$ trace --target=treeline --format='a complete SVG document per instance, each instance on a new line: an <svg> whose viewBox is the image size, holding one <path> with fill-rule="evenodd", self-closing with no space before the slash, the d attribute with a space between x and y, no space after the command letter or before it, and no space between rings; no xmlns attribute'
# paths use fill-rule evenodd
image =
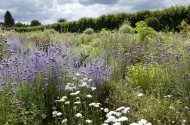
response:
<svg viewBox="0 0 190 125"><path fill-rule="evenodd" d="M153 29L155 26L157 31L167 30L171 31L178 31L177 25L178 26L182 20L187 20L188 23L190 23L190 4L186 6L180 5L176 6L172 6L161 10L153 10L155 11L147 10L143 10L131 13L125 12L114 14L108 14L100 16L97 18L89 18L85 17L80 19L76 21L70 21L55 23L53 24L43 25L32 27L15 27L5 28L8 30L14 30L18 32L27 32L40 30L49 29L53 29L59 32L81 32L90 27L94 29L94 31L99 31L103 28L110 30L118 29L125 21L130 22L131 27L135 27L135 23L136 23L143 20L148 21L149 24L153 25Z"/></svg>

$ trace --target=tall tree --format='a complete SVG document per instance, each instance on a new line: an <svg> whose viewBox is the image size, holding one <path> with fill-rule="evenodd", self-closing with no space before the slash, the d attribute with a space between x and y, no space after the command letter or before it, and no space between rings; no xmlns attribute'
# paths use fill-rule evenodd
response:
<svg viewBox="0 0 190 125"><path fill-rule="evenodd" d="M32 26L36 26L41 25L41 24L42 23L37 20L32 20L30 25Z"/></svg>
<svg viewBox="0 0 190 125"><path fill-rule="evenodd" d="M4 16L4 22L6 26L11 26L15 24L15 22L13 18L12 17L11 13L7 10Z"/></svg>

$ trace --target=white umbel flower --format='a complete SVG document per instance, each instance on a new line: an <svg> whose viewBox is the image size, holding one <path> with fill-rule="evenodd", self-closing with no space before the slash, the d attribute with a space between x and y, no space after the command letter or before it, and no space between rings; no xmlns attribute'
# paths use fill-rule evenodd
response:
<svg viewBox="0 0 190 125"><path fill-rule="evenodd" d="M92 95L89 94L85 96L88 98L92 98Z"/></svg>
<svg viewBox="0 0 190 125"><path fill-rule="evenodd" d="M92 124L92 120L87 119L86 121L85 119L85 122L90 124L91 122Z"/></svg>
<svg viewBox="0 0 190 125"><path fill-rule="evenodd" d="M79 75L80 77L80 73L79 73L74 74L78 77Z"/></svg>
<svg viewBox="0 0 190 125"><path fill-rule="evenodd" d="M79 94L80 92L81 91L77 91L74 93L70 93L70 95L74 95L74 96Z"/></svg>
<svg viewBox="0 0 190 125"><path fill-rule="evenodd" d="M143 96L143 93L139 93L138 95L139 97Z"/></svg>
<svg viewBox="0 0 190 125"><path fill-rule="evenodd" d="M62 122L62 123L66 123L67 121L67 119L63 119Z"/></svg>
<svg viewBox="0 0 190 125"><path fill-rule="evenodd" d="M77 113L76 116L76 117L80 118L78 117L82 118L82 114L81 113Z"/></svg>

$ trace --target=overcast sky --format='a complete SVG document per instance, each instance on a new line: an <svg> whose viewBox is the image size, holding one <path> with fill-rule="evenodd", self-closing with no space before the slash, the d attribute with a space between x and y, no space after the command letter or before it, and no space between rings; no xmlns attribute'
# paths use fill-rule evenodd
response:
<svg viewBox="0 0 190 125"><path fill-rule="evenodd" d="M58 22L56 21L60 18L65 18L68 20L76 20L82 17L96 17L102 14L120 12L133 12L138 10L147 9L159 9L173 5L180 4L190 4L190 0L0 0L0 22L4 22L4 15L7 10L9 10L16 22L27 22L29 23L34 19L38 20L44 24Z"/></svg>

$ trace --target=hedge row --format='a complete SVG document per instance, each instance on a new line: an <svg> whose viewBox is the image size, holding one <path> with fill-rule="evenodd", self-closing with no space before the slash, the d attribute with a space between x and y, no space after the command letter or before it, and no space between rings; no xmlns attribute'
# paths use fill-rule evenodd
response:
<svg viewBox="0 0 190 125"><path fill-rule="evenodd" d="M190 4L186 6L179 5L177 6L171 6L171 7L160 10L153 10L155 11L147 10L143 10L131 13L126 13L124 12L115 14L111 14L103 15L97 18L89 18L85 17L80 19L76 21L70 21L61 23L57 23L32 27L17 27L5 28L8 30L14 30L18 32L27 32L39 30L50 29L54 29L59 32L68 32L66 31L73 32L81 32L90 27L96 31L100 31L103 27L110 30L117 29L121 26L124 21L128 20L131 24L132 27L134 27L136 23L140 21L145 20L148 18L155 18L159 20L159 22L158 26L156 26L158 31L166 29L175 31L179 30L177 28L181 21L185 19L190 22ZM150 24L155 24L153 23L152 23Z"/></svg>

